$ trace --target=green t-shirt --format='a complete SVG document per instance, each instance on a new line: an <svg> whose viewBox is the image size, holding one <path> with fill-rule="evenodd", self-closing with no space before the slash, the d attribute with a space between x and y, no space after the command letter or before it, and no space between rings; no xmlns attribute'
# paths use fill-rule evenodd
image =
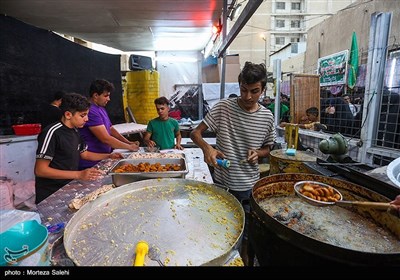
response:
<svg viewBox="0 0 400 280"><path fill-rule="evenodd" d="M179 125L176 119L170 118L164 121L163 121L158 118L150 120L147 127L147 131L152 134L150 139L153 140L160 149L170 149L174 148L175 144L175 136L179 131Z"/></svg>
<svg viewBox="0 0 400 280"><path fill-rule="evenodd" d="M282 119L282 117L286 115L287 112L288 114L289 109L285 104L281 103L280 104L281 109L280 112L280 119ZM275 103L271 103L273 104L270 104L267 108L271 110L274 115L275 111Z"/></svg>

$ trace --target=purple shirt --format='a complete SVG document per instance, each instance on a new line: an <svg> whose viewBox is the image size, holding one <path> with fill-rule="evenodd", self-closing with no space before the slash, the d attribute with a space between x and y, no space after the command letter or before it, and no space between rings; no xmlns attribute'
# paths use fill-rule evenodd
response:
<svg viewBox="0 0 400 280"><path fill-rule="evenodd" d="M89 127L104 125L110 135L110 129L112 125L105 108L94 104L91 104L88 115L89 120L84 126L84 127L79 129L80 134L86 143L88 147L88 151L99 153L112 153L112 147L108 145L103 143L90 131ZM99 162L97 161L89 161L80 159L79 170L88 168L93 166Z"/></svg>

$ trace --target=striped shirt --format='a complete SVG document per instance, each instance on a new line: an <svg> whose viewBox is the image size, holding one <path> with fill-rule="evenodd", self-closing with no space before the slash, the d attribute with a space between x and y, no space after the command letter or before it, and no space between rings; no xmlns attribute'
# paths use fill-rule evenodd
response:
<svg viewBox="0 0 400 280"><path fill-rule="evenodd" d="M243 163L239 165L239 161L247 158L248 149L258 149L265 146L270 146L274 144L276 133L273 115L271 111L262 106L257 111L250 113L242 109L238 104L238 98L232 98L219 101L205 117L203 121L212 131L216 133L216 148L222 152L231 163L230 168L215 168L215 179L231 189L237 191L246 191L252 188L260 176L258 164Z"/></svg>

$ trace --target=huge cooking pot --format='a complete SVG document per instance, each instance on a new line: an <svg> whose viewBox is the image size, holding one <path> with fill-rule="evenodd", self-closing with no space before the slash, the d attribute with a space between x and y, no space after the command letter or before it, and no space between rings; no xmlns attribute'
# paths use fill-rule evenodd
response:
<svg viewBox="0 0 400 280"><path fill-rule="evenodd" d="M329 261L336 264L367 265L381 265L400 266L400 218L389 213L370 208L342 208L338 206L321 207L313 206L295 196L293 187L296 182L306 180L316 181L331 185L336 188L343 194L344 200L359 200L383 202L389 202L390 199L361 186L346 181L313 174L288 173L273 175L260 179L253 188L251 201L252 211L249 234L249 238L252 245L260 254L259 258L262 265L285 263L295 265L322 263L326 265ZM360 249L352 244L335 243L339 236L344 236L351 243L353 238L347 230L354 224L365 220L366 225L355 234L360 234L359 239L368 238L372 235L381 234L376 243L381 241L385 243L381 249L375 251ZM311 220L312 226L301 223L306 220L315 219L314 212L322 217L327 214L325 224L332 220L341 220L341 215L348 214L355 215L353 219L343 222L344 227L333 229L334 233L326 239L320 239L318 235L325 234L324 221L315 221ZM289 201L289 204L275 211L270 211L266 205L275 200ZM370 233L370 226L376 230Z"/></svg>
<svg viewBox="0 0 400 280"><path fill-rule="evenodd" d="M225 190L214 185L192 180L164 178L140 181L124 185L108 192L82 207L72 218L67 225L64 234L64 245L68 255L76 265L91 266L131 266L135 257L135 247L138 242L143 240L160 250L160 260L167 266L182 266L221 265L225 263L241 236L244 226L244 210L236 198ZM146 258L145 265L158 265L157 263Z"/></svg>

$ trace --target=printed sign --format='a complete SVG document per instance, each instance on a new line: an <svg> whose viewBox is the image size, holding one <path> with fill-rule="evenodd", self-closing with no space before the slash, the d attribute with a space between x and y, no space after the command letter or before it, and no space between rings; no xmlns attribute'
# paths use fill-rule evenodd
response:
<svg viewBox="0 0 400 280"><path fill-rule="evenodd" d="M348 50L346 50L341 52L337 53L318 59L318 72L320 76L320 86L326 86L335 85L346 84L347 70Z"/></svg>

